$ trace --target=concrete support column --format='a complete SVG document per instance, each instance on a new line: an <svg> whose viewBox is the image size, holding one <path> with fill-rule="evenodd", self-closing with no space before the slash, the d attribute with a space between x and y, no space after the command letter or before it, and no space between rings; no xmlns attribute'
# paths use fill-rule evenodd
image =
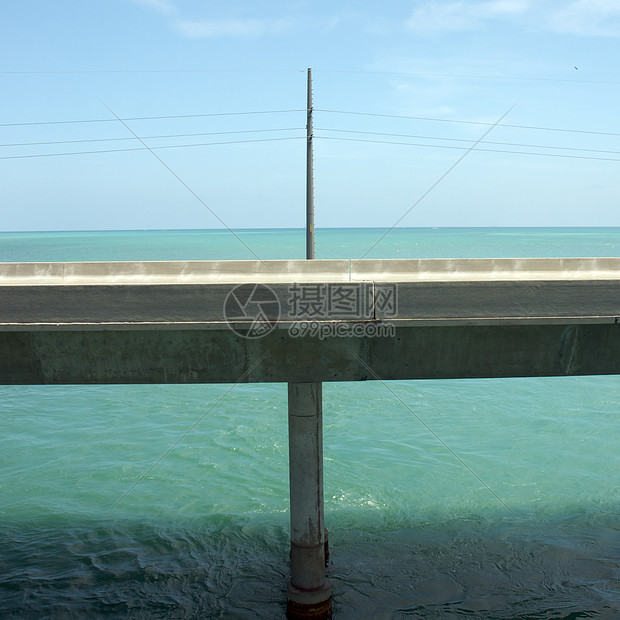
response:
<svg viewBox="0 0 620 620"><path fill-rule="evenodd" d="M331 587L325 576L325 540L323 484L322 407L322 383L288 383L289 456L291 533L291 580L288 587L287 617L292 620L304 618L321 619L331 618Z"/></svg>

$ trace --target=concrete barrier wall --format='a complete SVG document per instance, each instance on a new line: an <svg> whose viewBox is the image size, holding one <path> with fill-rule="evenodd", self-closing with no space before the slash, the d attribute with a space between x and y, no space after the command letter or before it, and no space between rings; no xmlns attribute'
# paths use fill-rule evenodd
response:
<svg viewBox="0 0 620 620"><path fill-rule="evenodd" d="M374 281L411 281L492 280L620 279L620 258L502 258L498 259L383 259L347 260L200 261L104 262L52 263L0 263L0 287L5 285L116 284L156 284L269 282Z"/></svg>

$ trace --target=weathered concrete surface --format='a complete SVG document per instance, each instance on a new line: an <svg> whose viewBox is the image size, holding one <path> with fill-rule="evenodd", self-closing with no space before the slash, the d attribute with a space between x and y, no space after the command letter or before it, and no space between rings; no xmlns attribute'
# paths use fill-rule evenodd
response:
<svg viewBox="0 0 620 620"><path fill-rule="evenodd" d="M256 261L132 263L0 263L0 383L103 383L312 382L381 379L492 377L620 373L620 258L576 259L487 259L387 261ZM248 340L231 331L224 316L224 300L238 283L267 283L281 305L276 329L263 338ZM291 286L298 282L325 288L360 284L368 298L356 311L317 316L302 312L291 317ZM360 326L392 324L394 337L293 337L288 327L299 320ZM391 288L398 292L397 308L381 305L381 292ZM278 311L267 308L268 319L277 320ZM237 327L248 326L246 319L234 319Z"/></svg>
<svg viewBox="0 0 620 620"><path fill-rule="evenodd" d="M388 320L396 325L419 324L432 325L490 323L499 322L517 324L524 322L552 323L615 322L620 314L620 282L612 280L568 281L506 282L382 282L380 286L393 286L397 292L398 311L383 309L372 300L377 293L376 283L369 283L368 294L369 306L352 313L331 312L328 316L317 316L304 312L291 316L289 284L270 284L280 303L280 312L273 306L267 308L267 318L279 321L279 327L286 328L296 321L349 321ZM137 285L109 286L0 286L0 331L64 329L216 329L229 329L223 310L231 285L171 285ZM234 321L240 325L247 321L239 319Z"/></svg>
<svg viewBox="0 0 620 620"><path fill-rule="evenodd" d="M291 580L288 590L288 602L299 605L309 605L311 609L324 608L331 595L331 587L325 576L325 537L323 484L322 384L318 383L288 383L289 455L291 542ZM315 617L307 612L303 617Z"/></svg>
<svg viewBox="0 0 620 620"><path fill-rule="evenodd" d="M398 288L398 312L396 317L389 318L399 324L411 323L444 324L449 321L455 324L472 323L494 323L499 322L517 324L526 321L547 324L553 322L615 322L620 312L620 280L577 280L470 281L432 282L393 282ZM386 318L378 307L376 314L377 319Z"/></svg>
<svg viewBox="0 0 620 620"><path fill-rule="evenodd" d="M228 330L140 330L0 332L0 384L146 383L307 382L406 379L578 375L583 374L620 374L620 325L611 323L572 325L495 325L397 328L394 338L293 338L282 329L256 340L246 340Z"/></svg>
<svg viewBox="0 0 620 620"><path fill-rule="evenodd" d="M317 316L304 312L291 316L290 283L268 285L280 301L280 311L273 307L267 309L268 318L279 322L283 328L298 320L330 321L335 320L359 321L370 320L389 320L398 325L413 324L444 324L449 321L456 324L501 321L516 323L526 320L544 322L615 322L620 312L620 280L551 280L545 281L397 282L368 283L368 307L361 307L354 313L331 312L328 316ZM128 285L73 285L0 286L0 330L73 329L147 328L186 329L228 329L223 306L232 286L224 284L173 284L150 285L132 284ZM386 311L372 301L377 286L393 286L397 292L398 312Z"/></svg>

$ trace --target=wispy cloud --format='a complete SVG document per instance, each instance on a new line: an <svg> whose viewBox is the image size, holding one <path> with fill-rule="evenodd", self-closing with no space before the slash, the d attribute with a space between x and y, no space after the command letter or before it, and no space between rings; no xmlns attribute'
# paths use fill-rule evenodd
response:
<svg viewBox="0 0 620 620"><path fill-rule="evenodd" d="M526 0L490 0L482 2L471 2L459 1L446 3L442 2L431 2L424 4L415 10L406 24L409 29L418 33L435 33L439 31L450 32L462 31L474 29L487 22L499 19L510 18L526 13L530 7L530 2Z"/></svg>
<svg viewBox="0 0 620 620"><path fill-rule="evenodd" d="M551 28L557 32L585 36L620 36L620 0L576 0L558 10L551 18Z"/></svg>
<svg viewBox="0 0 620 620"><path fill-rule="evenodd" d="M170 25L178 32L187 38L244 37L255 37L279 33L291 29L292 23L291 19L275 18L255 18L205 19L184 17L180 10L172 0L128 0L147 9L168 16Z"/></svg>
<svg viewBox="0 0 620 620"><path fill-rule="evenodd" d="M463 0L455 0L448 2L431 1L424 3L416 9L406 23L407 28L412 32L431 35L443 32L447 33L474 30L499 21L522 22L533 28L568 34L583 36L620 36L620 0L572 0L568 1L550 0L535 3L530 0L480 0L475 2Z"/></svg>
<svg viewBox="0 0 620 620"><path fill-rule="evenodd" d="M184 36L191 38L239 37L256 37L264 35L275 34L288 30L291 26L290 20L282 19L221 19L219 20L184 20L177 22L176 27Z"/></svg>
<svg viewBox="0 0 620 620"><path fill-rule="evenodd" d="M176 8L170 0L132 0L134 3L156 11L166 15L171 15L176 13Z"/></svg>

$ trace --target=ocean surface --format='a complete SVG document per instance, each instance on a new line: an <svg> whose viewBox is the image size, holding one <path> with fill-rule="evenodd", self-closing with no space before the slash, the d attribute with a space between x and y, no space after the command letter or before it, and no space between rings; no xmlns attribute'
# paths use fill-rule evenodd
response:
<svg viewBox="0 0 620 620"><path fill-rule="evenodd" d="M325 509L331 556L328 570L336 619L541 619L620 618L620 376L593 377L345 383L324 383ZM255 385L0 386L0 618L266 618L284 618L289 564L287 397L285 384ZM304 235L302 230L162 231L35 233L0 233L0 261L43 261L304 258ZM410 229L317 230L317 258L362 258L561 256L620 256L620 229Z"/></svg>

